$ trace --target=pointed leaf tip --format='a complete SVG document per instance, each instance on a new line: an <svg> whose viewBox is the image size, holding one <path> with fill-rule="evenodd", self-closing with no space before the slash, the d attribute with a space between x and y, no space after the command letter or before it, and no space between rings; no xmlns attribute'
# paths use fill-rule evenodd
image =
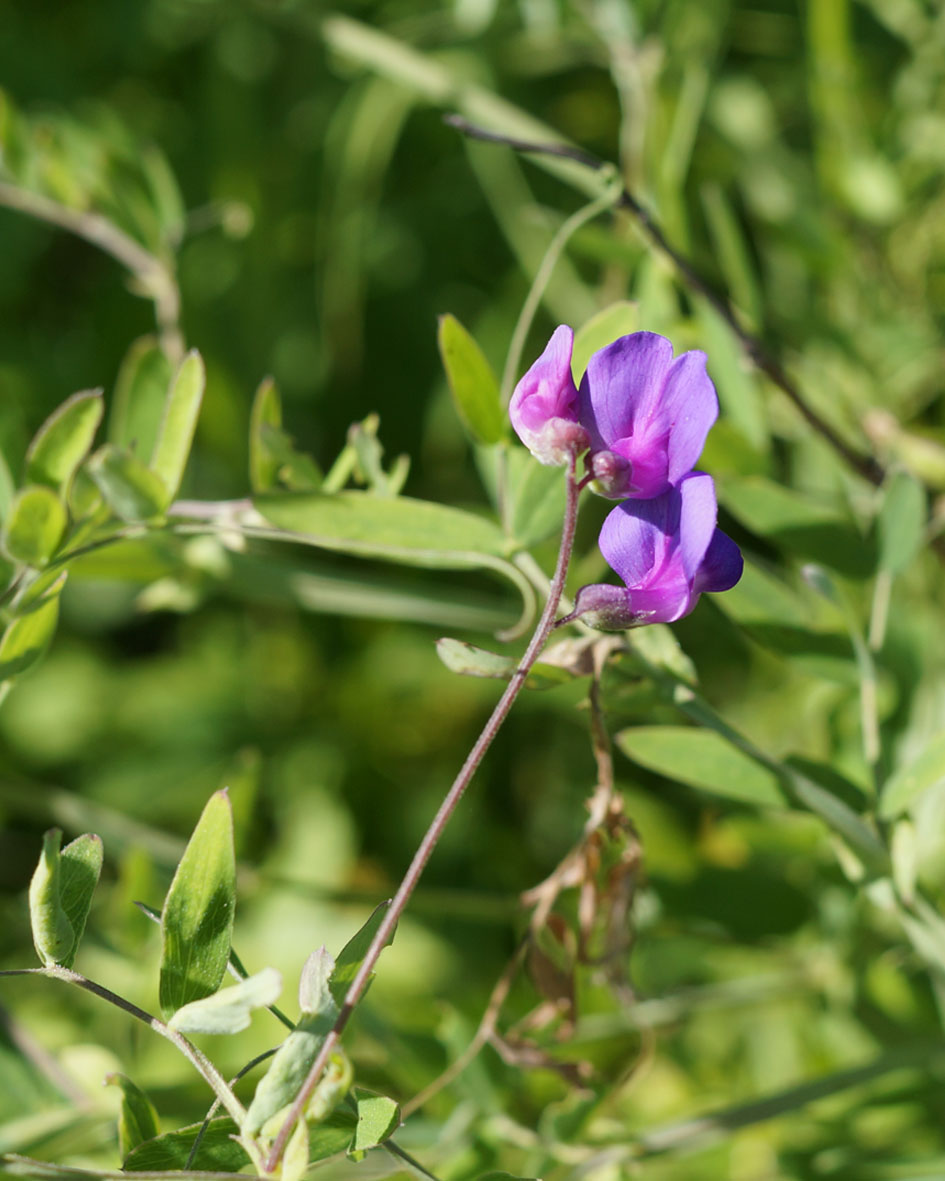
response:
<svg viewBox="0 0 945 1181"><path fill-rule="evenodd" d="M162 914L162 955L160 977L160 1002L165 1015L169 1016L184 1005L215 993L222 979L229 959L235 904L235 863L232 810L226 791L222 789L210 797L178 866L167 895Z"/></svg>

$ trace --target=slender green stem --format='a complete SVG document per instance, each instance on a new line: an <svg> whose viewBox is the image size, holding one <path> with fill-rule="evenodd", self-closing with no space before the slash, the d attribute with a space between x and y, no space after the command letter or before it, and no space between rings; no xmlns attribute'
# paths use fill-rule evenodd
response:
<svg viewBox="0 0 945 1181"><path fill-rule="evenodd" d="M512 336L502 377L501 394L504 405L509 402L528 332L559 258L572 235L583 225L601 213L615 206L620 198L622 189L619 183L611 183L604 193L572 214L559 228L551 241L524 302Z"/></svg>
<svg viewBox="0 0 945 1181"><path fill-rule="evenodd" d="M192 1064L205 1079L235 1122L241 1126L247 1112L212 1063L185 1037L151 1014L103 986L70 969L57 965L50 965L39 968L0 970L0 976L34 975L62 981L77 986L108 1002L144 1023L175 1046Z"/></svg>
<svg viewBox="0 0 945 1181"><path fill-rule="evenodd" d="M447 793L422 840L349 988L332 1029L327 1035L276 1139L266 1163L267 1171L274 1172L296 1123L303 1113L327 1063L368 983L381 952L389 941L430 857L482 759L505 720L543 646L551 633L568 570L576 526L579 491L572 463L567 476L567 497L558 561L544 610L526 652Z"/></svg>

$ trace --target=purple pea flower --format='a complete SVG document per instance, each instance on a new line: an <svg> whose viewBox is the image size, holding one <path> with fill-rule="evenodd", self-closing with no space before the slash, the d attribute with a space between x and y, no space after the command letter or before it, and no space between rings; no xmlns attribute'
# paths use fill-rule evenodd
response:
<svg viewBox="0 0 945 1181"><path fill-rule="evenodd" d="M684 477L678 485L654 498L621 502L605 519L598 543L605 558L627 585L596 584L580 588L570 620L579 617L592 626L607 630L620 630L649 623L672 622L692 612L701 593L728 590L738 582L744 565L738 546L716 526L717 508L713 478L697 471Z"/></svg>
<svg viewBox="0 0 945 1181"><path fill-rule="evenodd" d="M511 422L524 443L542 463L560 463L588 448L587 466L602 494L612 498L652 498L678 483L694 466L718 413L717 395L705 367L705 353L690 351L674 359L671 341L654 333L640 332L624 336L592 355L578 391L571 376L572 331L564 325L556 330L545 350L517 385L510 406Z"/></svg>
<svg viewBox="0 0 945 1181"><path fill-rule="evenodd" d="M541 463L549 465L562 465L588 449L590 441L588 431L577 421L578 395L571 372L573 332L570 327L563 325L556 329L544 351L518 383L511 398L509 413L514 428L524 444Z"/></svg>

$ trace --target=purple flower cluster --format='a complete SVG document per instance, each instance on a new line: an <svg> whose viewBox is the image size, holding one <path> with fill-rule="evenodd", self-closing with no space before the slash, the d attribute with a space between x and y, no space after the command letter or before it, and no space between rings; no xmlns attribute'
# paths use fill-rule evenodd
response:
<svg viewBox="0 0 945 1181"><path fill-rule="evenodd" d="M592 355L579 387L575 386L571 369L573 331L565 325L556 330L543 353L518 383L510 404L510 419L521 440L543 464L565 464L586 451L586 468L600 494L622 501L604 521L599 542L603 555L626 585L589 585L578 591L574 616L610 631L655 622L673 622L692 611L701 593L730 589L742 575L742 557L736 544L716 527L717 507L712 477L692 470L719 411L715 389L706 372L706 354L694 350L674 358L671 342L655 333L641 332L622 337Z"/></svg>

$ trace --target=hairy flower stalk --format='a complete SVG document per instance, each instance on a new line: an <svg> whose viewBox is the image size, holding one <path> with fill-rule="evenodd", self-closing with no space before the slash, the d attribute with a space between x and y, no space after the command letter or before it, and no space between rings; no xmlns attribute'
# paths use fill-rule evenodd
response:
<svg viewBox="0 0 945 1181"><path fill-rule="evenodd" d="M574 541L580 485L575 478L575 458L572 454L566 477L566 504L559 553L546 604L533 636L517 668L447 793L419 846L347 992L334 1025L325 1039L311 1068L273 1145L265 1166L269 1173L275 1172L292 1130L303 1114L324 1070L370 978L382 950L388 943L434 849L483 757L500 729L551 632L564 587Z"/></svg>

